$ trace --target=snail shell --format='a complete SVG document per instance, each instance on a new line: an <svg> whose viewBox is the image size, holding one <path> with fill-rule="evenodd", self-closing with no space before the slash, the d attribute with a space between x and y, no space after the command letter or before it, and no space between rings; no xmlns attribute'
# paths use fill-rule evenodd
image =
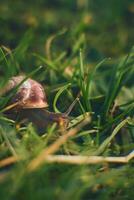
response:
<svg viewBox="0 0 134 200"><path fill-rule="evenodd" d="M27 123L32 122L41 134L47 126L52 124L55 122L59 125L61 125L65 127L67 127L69 121L68 112L66 113L58 113L50 112L45 109L48 106L45 93L43 88L41 84L34 80L29 78L26 81L22 82L25 78L25 76L20 75L22 76L15 76L10 79L5 87L1 93L1 94L5 94L9 92L13 89L20 84L16 93L12 98L10 102L9 103L9 108L11 104L16 106L10 109L5 112L6 116L14 120L22 121ZM72 104L70 108L72 109Z"/></svg>
<svg viewBox="0 0 134 200"><path fill-rule="evenodd" d="M18 102L19 108L23 109L34 108L44 108L48 107L48 106L45 93L43 88L41 84L36 81L32 79L29 78L21 84L16 93L12 98L10 104ZM23 75L19 76L15 76L10 79L7 84L5 88L3 93L6 93L12 90L13 89L22 82L25 78L25 76L21 76Z"/></svg>

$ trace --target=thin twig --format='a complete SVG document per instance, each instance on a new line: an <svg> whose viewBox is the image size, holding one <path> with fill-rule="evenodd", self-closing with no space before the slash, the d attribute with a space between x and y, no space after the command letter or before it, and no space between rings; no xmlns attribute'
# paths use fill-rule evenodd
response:
<svg viewBox="0 0 134 200"><path fill-rule="evenodd" d="M125 164L127 163L134 158L134 151L133 151L126 156L114 157L94 156L88 156L76 155L78 156L70 155L44 155L45 157L43 159L45 158L45 161L48 163L71 164L81 165L82 164L87 164L92 165L92 164L109 163L120 163ZM12 164L16 163L18 161L23 160L13 156L10 157L9 157L0 161L0 168L3 167L5 167Z"/></svg>
<svg viewBox="0 0 134 200"><path fill-rule="evenodd" d="M111 157L95 156L73 156L67 155L69 156L63 155L49 155L45 158L46 160L46 162L51 163L57 163L74 164L79 164L77 165L84 164L98 164L107 162L108 163L124 163L124 164L129 162L133 157L134 159L134 150L133 152L128 155L128 156L115 157Z"/></svg>

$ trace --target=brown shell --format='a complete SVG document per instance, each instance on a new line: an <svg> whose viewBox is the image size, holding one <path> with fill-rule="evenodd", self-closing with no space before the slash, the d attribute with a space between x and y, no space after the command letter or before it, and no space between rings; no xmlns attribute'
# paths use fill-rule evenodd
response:
<svg viewBox="0 0 134 200"><path fill-rule="evenodd" d="M41 84L34 80L30 78L29 78L21 84L16 93L12 98L10 104L12 104L18 102L19 106L23 109L30 108L44 108L48 107L48 106L45 93L43 88ZM7 84L3 90L4 92L1 93L6 93L10 91L10 90L14 88L24 80L25 76L19 75L21 76L15 76L10 79Z"/></svg>

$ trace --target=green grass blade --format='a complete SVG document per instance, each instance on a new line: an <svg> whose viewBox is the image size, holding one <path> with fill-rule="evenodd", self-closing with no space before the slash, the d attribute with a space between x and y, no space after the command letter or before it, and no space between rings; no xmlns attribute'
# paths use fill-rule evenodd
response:
<svg viewBox="0 0 134 200"><path fill-rule="evenodd" d="M60 112L56 105L58 101L58 100L63 92L68 89L68 86L69 88L71 84L70 83L64 86L59 90L55 96L53 103L53 107L55 112L60 113Z"/></svg>

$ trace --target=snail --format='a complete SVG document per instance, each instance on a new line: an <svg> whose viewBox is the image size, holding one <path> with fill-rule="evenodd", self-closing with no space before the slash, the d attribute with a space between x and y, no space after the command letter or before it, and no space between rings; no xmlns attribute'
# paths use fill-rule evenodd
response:
<svg viewBox="0 0 134 200"><path fill-rule="evenodd" d="M17 88L16 92L12 97L8 104L8 108L5 112L9 119L10 118L14 120L25 121L32 122L38 130L40 132L41 132L49 125L54 123L55 122L59 125L65 126L66 128L69 121L69 114L75 104L76 100L72 103L67 112L63 113L58 113L50 112L46 109L48 106L46 95L44 89L42 85L36 81L30 78L26 79L26 77L22 75L18 75L20 76L15 76L10 79L4 88L1 92L2 95L5 95L10 92L14 90L13 89Z"/></svg>

